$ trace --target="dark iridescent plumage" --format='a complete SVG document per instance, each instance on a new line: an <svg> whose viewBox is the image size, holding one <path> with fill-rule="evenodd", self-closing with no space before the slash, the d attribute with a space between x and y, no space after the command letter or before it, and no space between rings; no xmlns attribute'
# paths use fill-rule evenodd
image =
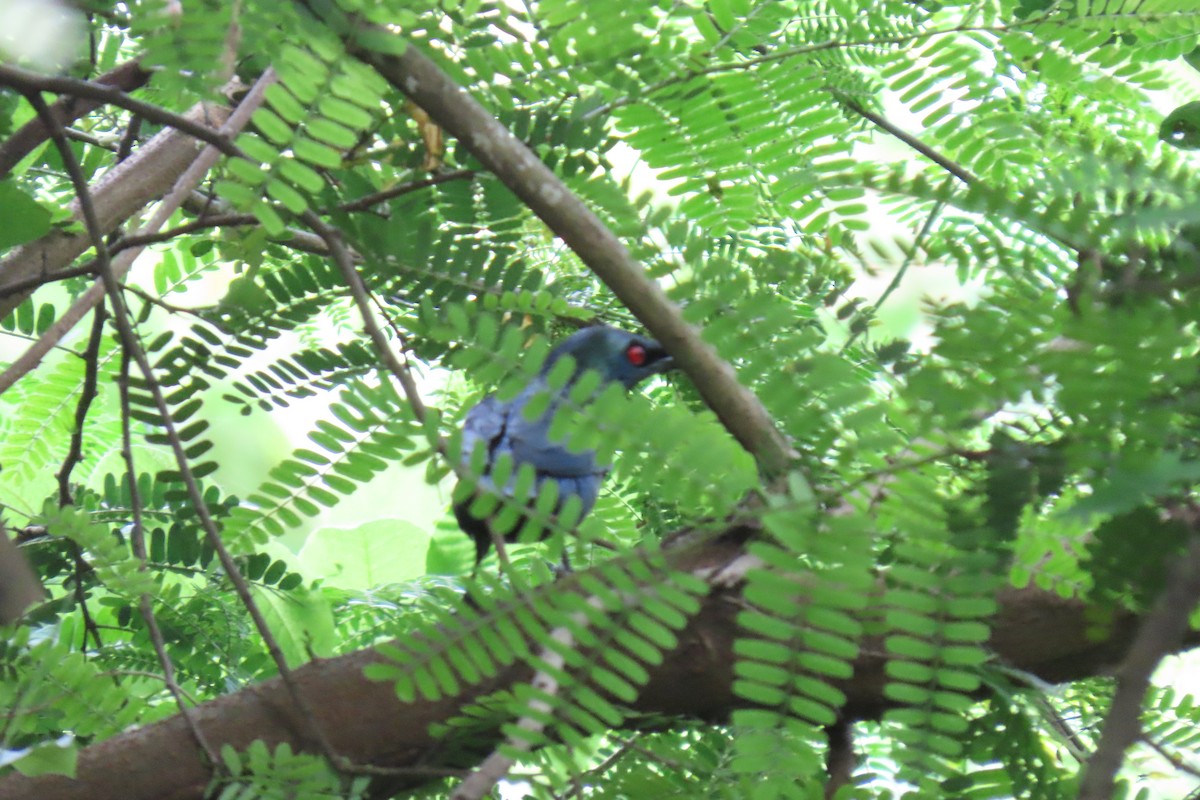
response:
<svg viewBox="0 0 1200 800"><path fill-rule="evenodd" d="M578 377L589 369L599 373L604 382L619 382L628 390L644 379L673 367L672 359L656 341L607 326L595 326L575 333L552 350L537 377L516 397L504 403L489 395L468 412L463 426L462 463L466 468L479 441L487 444L487 462L476 491L490 491L512 496L514 479L499 488L491 482L492 468L503 454L510 453L513 460L513 477L522 464L529 464L536 473L534 497L548 480L558 485L557 514L571 496L578 497L582 505L581 519L594 507L606 469L597 465L594 452L571 453L561 442L551 442L547 434L553 417ZM560 358L570 354L575 362L572 377L552 398L546 410L533 420L526 420L521 411L532 398L547 391L546 378ZM453 506L460 528L475 540L477 563L485 557L492 543L487 521L471 514L472 494ZM505 538L514 541L522 526L519 522Z"/></svg>

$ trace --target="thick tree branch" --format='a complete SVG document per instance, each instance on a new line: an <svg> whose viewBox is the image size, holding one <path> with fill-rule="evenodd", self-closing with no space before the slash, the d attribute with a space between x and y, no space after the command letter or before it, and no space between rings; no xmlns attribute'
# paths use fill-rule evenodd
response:
<svg viewBox="0 0 1200 800"><path fill-rule="evenodd" d="M826 758L826 768L827 778L824 794L825 800L832 800L842 787L852 785L853 774L857 766L857 759L854 748L853 726L851 721L843 719L826 728L828 747Z"/></svg>
<svg viewBox="0 0 1200 800"><path fill-rule="evenodd" d="M369 681L361 673L365 666L387 660L375 651L367 650L332 659L313 662L293 671L293 679L305 695L322 699L313 712L333 747L356 762L393 767L423 767L431 774L446 774L439 756L453 749L430 734L430 724L447 721L475 698L533 677L527 666L512 666L457 697L401 703L391 684ZM651 678L634 705L634 710L721 721L744 703L733 692L733 643L740 634L736 621L741 604L739 577L750 562L738 559L740 537L736 531L724 538L693 545L683 536L667 555L671 565L712 581L718 567L726 585L713 591L660 665L650 667ZM77 777L8 775L0 783L0 795L9 800L157 800L164 797L201 800L210 774L185 721L177 717L90 746L80 753ZM1108 672L1127 655L1139 621L1133 615L1118 613L1103 638L1094 638L1089 621L1095 616L1085 603L1034 588L1004 590L998 595L999 609L992 621L990 645L998 661L1056 683ZM195 719L215 748L227 744L240 750L261 737L270 748L287 741L294 749L316 752L305 733L307 724L280 680L275 679L193 708ZM880 639L865 639L851 678L836 684L849 698L843 712L847 720L877 718L891 703L884 697L886 650ZM860 614L873 620L881 611L875 599Z"/></svg>
<svg viewBox="0 0 1200 800"><path fill-rule="evenodd" d="M707 404L748 452L754 455L764 473L771 476L785 470L796 454L757 398L739 383L733 370L683 317L680 310L654 281L650 280L622 243L582 201L520 141L415 46L409 45L401 56L386 55L361 47L351 39L346 46L415 102L497 176L575 252L665 347L695 384Z"/></svg>

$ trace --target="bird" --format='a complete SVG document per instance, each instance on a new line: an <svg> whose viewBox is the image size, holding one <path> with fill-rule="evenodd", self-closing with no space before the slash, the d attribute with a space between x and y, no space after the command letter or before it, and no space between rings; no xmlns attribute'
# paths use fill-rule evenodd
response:
<svg viewBox="0 0 1200 800"><path fill-rule="evenodd" d="M571 452L563 442L552 442L548 434L556 411L563 405L576 382L588 370L597 372L602 381L590 398L594 398L611 383L620 383L627 392L644 379L674 368L674 360L656 340L600 324L579 330L551 350L537 375L513 400L501 401L494 394L485 397L467 413L463 424L460 475L470 468L472 455L481 442L486 446L486 462L473 491L455 490L454 513L460 528L475 541L476 567L486 556L493 542L490 526L495 514L480 518L470 510L480 492L492 492L512 498L521 466L531 465L535 478L530 504L548 482L557 483L557 500L552 511L557 517L571 497L577 497L582 505L577 519L582 520L594 506L607 468L597 464L595 451ZM531 400L550 391L548 376L562 358L573 357L573 372L564 386L552 392L545 410L530 420L524 410ZM512 469L503 486L497 486L492 479L493 468L505 453L512 457ZM527 518L523 514L515 526L503 536L506 541L516 541Z"/></svg>

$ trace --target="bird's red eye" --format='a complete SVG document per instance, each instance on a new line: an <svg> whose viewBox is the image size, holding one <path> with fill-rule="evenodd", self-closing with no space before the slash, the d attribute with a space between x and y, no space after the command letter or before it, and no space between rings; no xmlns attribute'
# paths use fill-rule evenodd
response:
<svg viewBox="0 0 1200 800"><path fill-rule="evenodd" d="M634 343L628 346L626 353L626 357L630 364L640 367L646 363L647 357L646 349L642 345Z"/></svg>

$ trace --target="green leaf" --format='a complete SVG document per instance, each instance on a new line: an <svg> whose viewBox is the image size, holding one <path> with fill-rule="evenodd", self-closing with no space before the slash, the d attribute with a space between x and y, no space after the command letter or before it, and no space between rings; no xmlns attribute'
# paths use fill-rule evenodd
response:
<svg viewBox="0 0 1200 800"><path fill-rule="evenodd" d="M401 520L377 520L352 529L321 528L309 535L298 556L307 574L324 578L327 584L353 590L369 590L387 583L396 583L417 578L422 574L431 537L411 523Z"/></svg>
<svg viewBox="0 0 1200 800"><path fill-rule="evenodd" d="M50 231L52 214L18 187L13 180L1 180L0 185L0 216L5 221L0 227L0 251L40 238Z"/></svg>
<svg viewBox="0 0 1200 800"><path fill-rule="evenodd" d="M310 653L320 657L332 656L339 640L334 625L332 610L327 599L318 592L300 590L290 591L285 596L275 591L254 588L254 596L272 633L290 666L295 667L309 660Z"/></svg>
<svg viewBox="0 0 1200 800"><path fill-rule="evenodd" d="M59 775L69 778L76 778L78 747L71 737L65 737L66 741L43 744L35 747L11 763L17 771L29 777L35 777L43 775Z"/></svg>
<svg viewBox="0 0 1200 800"><path fill-rule="evenodd" d="M1099 515L1117 515L1137 508L1149 499L1168 494L1180 485L1200 481L1200 460L1185 460L1179 452L1167 451L1154 454L1129 454L1122 458L1094 488L1091 495L1077 502L1063 513L1069 516L1084 519Z"/></svg>

